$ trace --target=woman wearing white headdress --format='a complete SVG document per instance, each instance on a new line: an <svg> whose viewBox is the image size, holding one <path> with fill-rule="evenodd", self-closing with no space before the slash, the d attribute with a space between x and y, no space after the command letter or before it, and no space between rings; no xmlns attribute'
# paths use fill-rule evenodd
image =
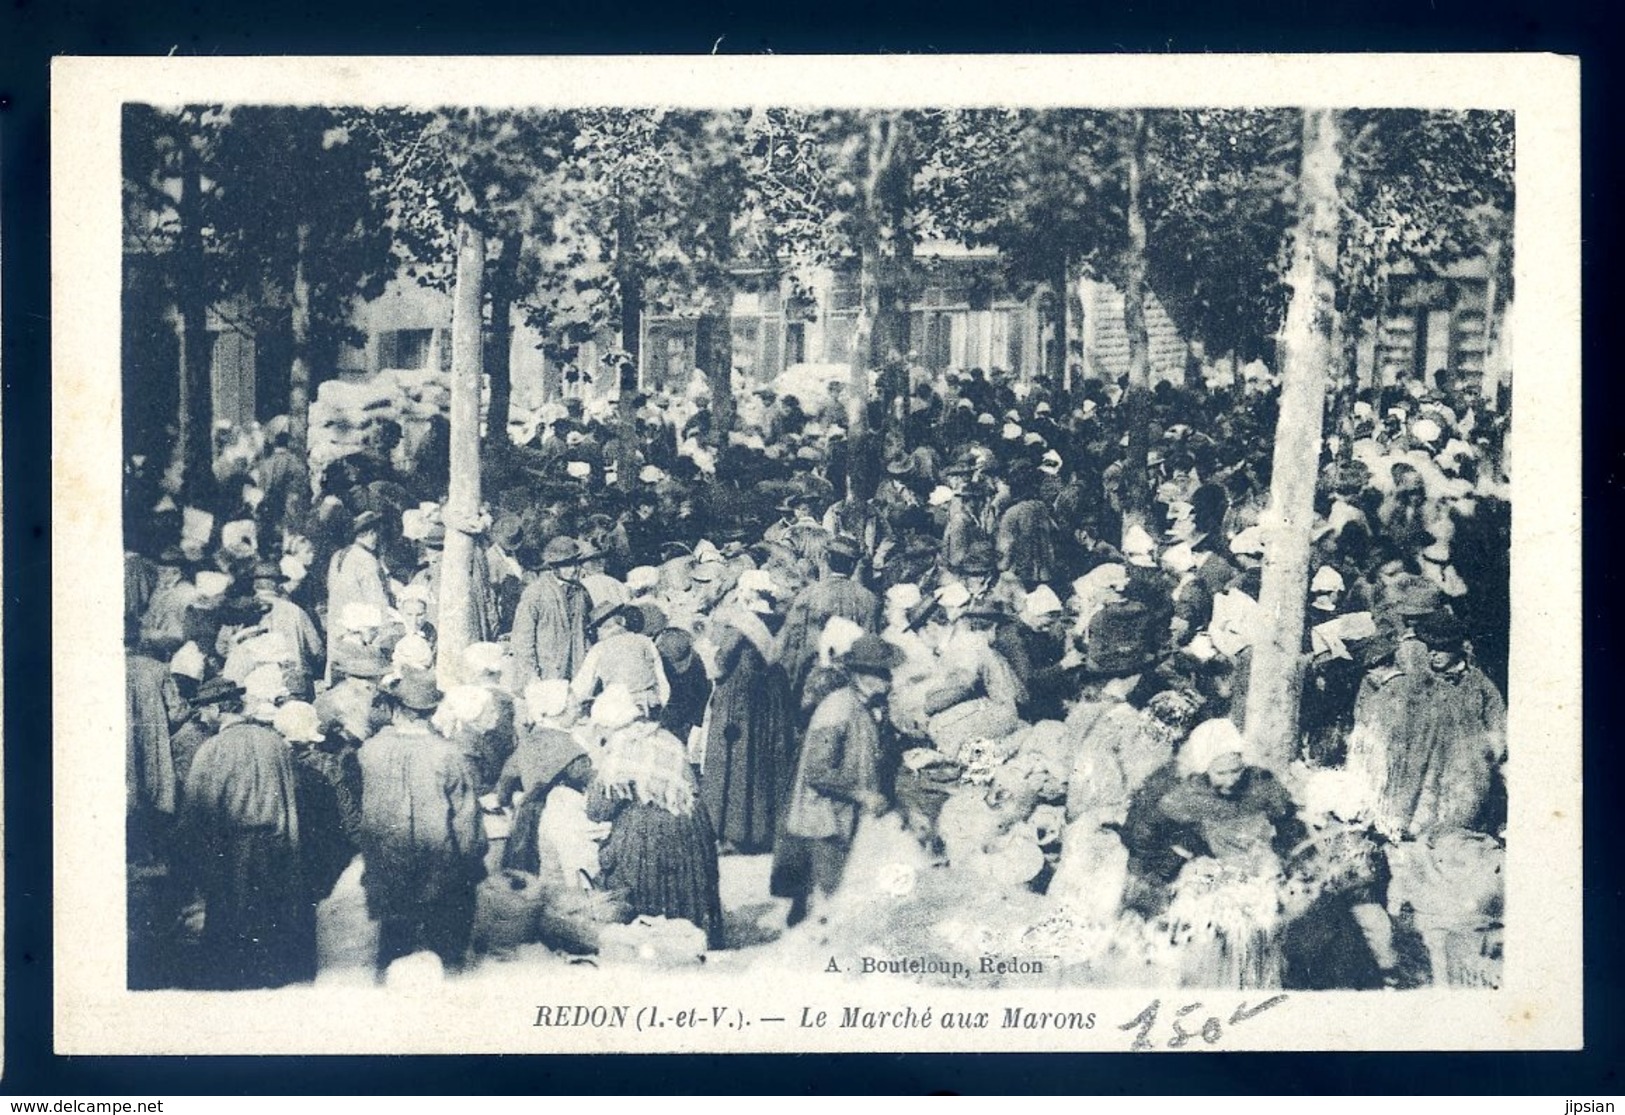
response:
<svg viewBox="0 0 1625 1115"><path fill-rule="evenodd" d="M1306 835L1293 798L1268 770L1256 764L1250 743L1229 719L1214 719L1197 726L1176 757L1184 778L1162 797L1159 808L1170 821L1187 827L1194 856L1175 881L1166 920L1176 938L1188 945L1182 957L1183 980L1191 986L1240 987L1279 987L1281 958L1277 940L1282 916L1282 860Z"/></svg>
<svg viewBox="0 0 1625 1115"><path fill-rule="evenodd" d="M698 805L696 787L683 744L646 716L626 688L616 685L605 690L592 705L592 721L606 735L588 792L588 819L612 824L600 856L604 886L624 899L630 914L688 919L700 928L713 948L721 946L723 930L715 836L704 809Z"/></svg>

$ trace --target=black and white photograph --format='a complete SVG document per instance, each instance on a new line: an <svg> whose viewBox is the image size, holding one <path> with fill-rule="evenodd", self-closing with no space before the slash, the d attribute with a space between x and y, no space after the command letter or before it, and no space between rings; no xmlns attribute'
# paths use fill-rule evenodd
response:
<svg viewBox="0 0 1625 1115"><path fill-rule="evenodd" d="M1578 711L1578 586L1551 579L1578 565L1577 494L1532 478L1577 485L1578 346L1531 347L1560 284L1534 282L1526 227L1527 100L1279 89L1249 102L1242 82L1076 96L1064 87L978 100L952 79L862 96L872 61L848 89L734 80L696 91L677 66L616 94L473 96L341 81L316 99L240 81L106 92L102 149L94 209L117 317L58 418L99 443L78 481L103 494L86 531L104 588L68 595L123 647L82 647L107 693L121 661L126 705L85 709L86 743L57 736L58 771L97 764L93 839L72 841L110 888L89 902L126 1010L269 1011L298 1032L373 1024L319 1004L404 1004L380 1032L446 1001L487 1004L495 1048L858 1048L1219 1048L1248 1040L1358 1048L1577 1041L1579 1009L1542 993L1578 976ZM1321 992L1365 992L1389 1020L1441 1004L1480 1021L1451 1035L1304 1016ZM217 1051L254 1051L255 1027Z"/></svg>

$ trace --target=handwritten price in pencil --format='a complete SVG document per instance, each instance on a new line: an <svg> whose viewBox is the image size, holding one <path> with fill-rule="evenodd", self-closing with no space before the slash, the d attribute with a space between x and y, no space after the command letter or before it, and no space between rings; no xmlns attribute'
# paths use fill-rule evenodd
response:
<svg viewBox="0 0 1625 1115"><path fill-rule="evenodd" d="M1210 1046L1216 1045L1222 1040L1226 1026L1233 1028L1285 1002L1289 997L1282 993L1252 1005L1243 1000L1230 1015L1226 1024L1217 1014L1201 1015L1203 1004L1197 1001L1178 1008L1169 1017L1165 1033L1169 1033L1164 1048L1179 1049L1198 1039ZM1157 1024L1162 1012L1162 1000L1153 1001L1131 1020L1118 1026L1120 1030L1136 1034L1130 1046L1131 1051L1147 1051L1155 1049L1162 1036L1157 1030Z"/></svg>

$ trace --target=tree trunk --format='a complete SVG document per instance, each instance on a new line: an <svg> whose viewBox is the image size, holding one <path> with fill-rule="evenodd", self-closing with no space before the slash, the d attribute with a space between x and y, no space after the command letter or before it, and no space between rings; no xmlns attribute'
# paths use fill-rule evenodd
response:
<svg viewBox="0 0 1625 1115"><path fill-rule="evenodd" d="M1145 302L1145 286L1147 231L1141 204L1141 180L1146 140L1146 120L1144 112L1135 110L1124 151L1127 169L1127 227L1128 241L1123 262L1124 300L1124 319L1129 351L1128 377L1123 404L1128 437L1122 480L1123 529L1125 536L1134 525L1148 530L1151 495L1147 463L1149 454L1150 358Z"/></svg>
<svg viewBox="0 0 1625 1115"><path fill-rule="evenodd" d="M862 245L860 262L859 311L854 334L849 373L848 440L859 439L867 428L867 408L870 385L869 374L879 311L878 270L877 250L871 241Z"/></svg>
<svg viewBox="0 0 1625 1115"><path fill-rule="evenodd" d="M1330 432L1340 434L1351 424L1353 407L1358 390L1354 331L1346 328L1344 313L1333 309L1330 316L1328 347L1328 400L1323 405L1323 427L1330 418ZM1338 458L1343 461L1350 457L1351 441L1344 436L1339 447Z"/></svg>
<svg viewBox="0 0 1625 1115"><path fill-rule="evenodd" d="M182 471L182 498L189 503L201 505L210 503L216 486L213 470L213 408L211 376L212 354L206 319L205 261L202 238L200 159L184 127L179 136L181 156L181 191L177 206L179 229L177 244L176 298L180 329L180 380L177 455Z"/></svg>
<svg viewBox="0 0 1625 1115"><path fill-rule="evenodd" d="M1048 320L1043 327L1049 330L1050 338L1042 352L1042 376L1057 401L1064 399L1067 388L1067 364L1068 274L1070 269L1068 256L1064 252L1055 260L1048 283L1050 290L1050 299L1047 303Z"/></svg>
<svg viewBox="0 0 1625 1115"><path fill-rule="evenodd" d="M734 424L736 408L732 384L732 335L729 311L732 301L732 290L724 283L718 282L711 285L706 297L707 307L696 326L696 363L704 371L711 400L712 440L717 447L724 447Z"/></svg>
<svg viewBox="0 0 1625 1115"><path fill-rule="evenodd" d="M490 394L486 420L486 436L488 444L506 449L510 443L508 437L512 392L511 353L513 334L511 309L517 293L519 259L523 246L523 236L513 235L502 239L501 253L492 269L490 287L490 328L485 354L485 369L490 379Z"/></svg>
<svg viewBox="0 0 1625 1115"><path fill-rule="evenodd" d="M1198 390L1203 382L1202 371L1204 364L1205 354L1198 341L1189 338L1185 345L1185 356L1182 374L1182 386L1188 390Z"/></svg>
<svg viewBox="0 0 1625 1115"><path fill-rule="evenodd" d="M302 223L296 227L296 253L291 292L292 296L290 323L292 354L288 396L289 446L295 458L304 466L308 461L309 416L311 399L310 322L310 292L305 265L310 230L308 224ZM290 506L285 510L296 515L308 505L311 489L307 483L294 485L289 494Z"/></svg>
<svg viewBox="0 0 1625 1115"><path fill-rule="evenodd" d="M635 482L636 461L636 396L638 388L638 371L641 361L641 334L642 288L635 260L635 224L630 208L623 200L617 216L616 231L616 271L620 295L621 319L620 323L621 349L626 355L626 362L617 370L618 384L617 419L618 432L617 483L622 490L630 490Z"/></svg>
<svg viewBox="0 0 1625 1115"><path fill-rule="evenodd" d="M882 296L881 229L894 221L907 200L898 200L901 190L905 199L907 184L900 182L897 160L900 146L904 141L901 113L876 114L868 122L865 175L859 197L860 306L850 371L849 436L857 439L868 429L869 371L883 366L891 340L891 327L884 315L889 308ZM900 228L892 228L893 241L907 234Z"/></svg>
<svg viewBox="0 0 1625 1115"><path fill-rule="evenodd" d="M450 429L450 484L444 513L447 529L440 570L437 667L438 681L443 689L462 681L461 660L463 652L478 637L472 576L475 538L459 529L473 523L479 513L481 497L479 440L480 398L482 380L485 247L484 234L465 219L458 225L455 282L453 300Z"/></svg>
<svg viewBox="0 0 1625 1115"><path fill-rule="evenodd" d="M1485 407L1490 410L1496 409L1502 359L1503 338L1501 301L1504 291L1500 278L1504 250L1501 237L1492 237L1486 248L1487 265L1487 281L1485 299L1485 347L1482 372L1479 386Z"/></svg>
<svg viewBox="0 0 1625 1115"><path fill-rule="evenodd" d="M1339 226L1338 178L1340 167L1338 124L1333 110L1305 111L1298 209L1289 282L1293 290L1281 338L1282 382L1269 507L1265 517L1266 545L1260 600L1265 619L1261 641L1254 645L1246 708L1247 735L1264 764L1283 773L1295 753L1302 677L1302 653L1316 482L1321 444L1327 368L1332 359L1331 337Z"/></svg>
<svg viewBox="0 0 1625 1115"><path fill-rule="evenodd" d="M907 422L909 397L912 389L910 352L912 347L910 306L913 288L914 244L906 223L912 200L912 144L906 121L900 117L891 126L900 133L892 149L885 194L886 238L891 253L880 300L881 313L885 326L882 363L887 394L885 402L889 436L901 444Z"/></svg>

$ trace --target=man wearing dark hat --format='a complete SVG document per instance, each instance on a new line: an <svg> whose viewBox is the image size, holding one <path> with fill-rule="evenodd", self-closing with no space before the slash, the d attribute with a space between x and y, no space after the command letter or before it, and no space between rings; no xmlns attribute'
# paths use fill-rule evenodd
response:
<svg viewBox="0 0 1625 1115"><path fill-rule="evenodd" d="M313 703L326 730L358 745L371 738L389 718L380 696L379 681L389 669L389 660L382 645L362 632L348 630L336 642L336 657L332 664L333 685L317 695Z"/></svg>
<svg viewBox="0 0 1625 1115"><path fill-rule="evenodd" d="M774 641L775 656L786 672L797 698L816 657L818 639L829 619L838 615L851 621L872 634L878 629L880 610L878 598L853 578L860 557L858 547L851 538L837 537L825 549L823 575L796 595L790 604L785 622Z"/></svg>
<svg viewBox="0 0 1625 1115"><path fill-rule="evenodd" d="M171 747L177 784L183 786L193 758L202 745L239 716L243 687L223 677L215 677L201 683L188 701L189 711L187 718L172 734Z"/></svg>
<svg viewBox="0 0 1625 1115"><path fill-rule="evenodd" d="M524 541L523 521L517 513L505 512L496 517L488 533L486 549L486 562L496 600L497 620L495 631L511 631L519 600L525 586L524 569L518 560Z"/></svg>
<svg viewBox="0 0 1625 1115"><path fill-rule="evenodd" d="M427 949L437 954L448 971L462 968L472 932L476 887L485 874L484 859L487 845L477 800L478 774L463 751L437 733L429 720L442 697L430 672L409 669L386 685L384 692L391 706L391 720L360 751L363 780L361 843L364 866L362 878L369 914L381 923L376 967L381 976L393 960Z"/></svg>
<svg viewBox="0 0 1625 1115"><path fill-rule="evenodd" d="M316 971L315 903L325 895L313 894L300 834L300 815L289 743L266 723L221 715L219 731L199 748L188 769L177 831L176 874L183 891L203 896L203 929L191 985L222 989L274 987L314 978ZM220 701L230 700L232 691L220 690Z"/></svg>
<svg viewBox="0 0 1625 1115"><path fill-rule="evenodd" d="M1494 834L1505 822L1504 788L1500 772L1506 758L1506 717L1504 700L1493 684L1467 657L1464 630L1447 605L1414 622L1413 631L1428 649L1427 667L1413 675L1403 728L1388 737L1388 778L1382 795L1381 818L1399 837L1422 836L1454 828Z"/></svg>
<svg viewBox="0 0 1625 1115"><path fill-rule="evenodd" d="M902 661L902 652L876 635L864 634L837 660L849 680L823 698L812 716L799 759L773 864L773 894L792 898L791 925L805 916L810 898L830 896L839 885L861 815L881 814L889 804L883 791L890 772L884 769L889 753L882 736L885 701L890 688L892 670Z"/></svg>
<svg viewBox="0 0 1625 1115"><path fill-rule="evenodd" d="M587 653L587 631L592 599L578 580L578 571L585 551L580 542L566 535L549 540L540 555L541 570L519 599L511 639L513 655L511 690L520 693L531 680L556 678L573 679Z"/></svg>

